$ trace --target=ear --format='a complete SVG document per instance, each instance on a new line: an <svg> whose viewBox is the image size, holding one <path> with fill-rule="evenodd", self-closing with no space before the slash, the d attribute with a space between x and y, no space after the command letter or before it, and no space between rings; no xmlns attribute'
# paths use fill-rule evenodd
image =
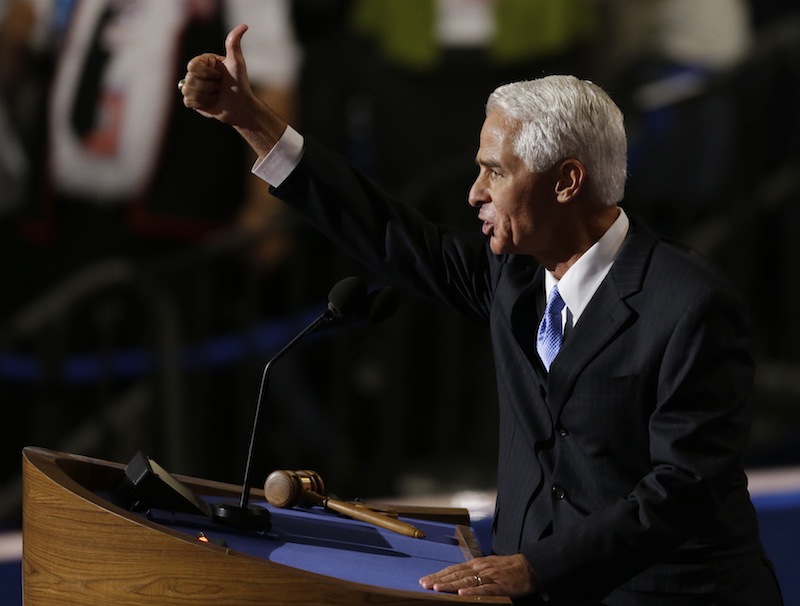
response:
<svg viewBox="0 0 800 606"><path fill-rule="evenodd" d="M561 162L556 168L556 179L555 190L556 198L559 203L565 203L575 199L583 189L586 176L586 170L582 163L578 160L569 158Z"/></svg>

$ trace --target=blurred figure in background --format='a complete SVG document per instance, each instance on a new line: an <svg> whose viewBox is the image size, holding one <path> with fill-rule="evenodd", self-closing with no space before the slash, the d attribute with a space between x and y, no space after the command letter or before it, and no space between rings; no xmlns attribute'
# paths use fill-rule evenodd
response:
<svg viewBox="0 0 800 606"><path fill-rule="evenodd" d="M137 448L175 443L163 463L211 475L238 471L238 452L230 455L236 464L206 452L204 461L181 448L189 442L200 455L211 428L202 418L206 410L225 402L230 412L215 428L219 439L227 442L226 429L240 442L240 426L249 424L253 396L250 382L242 410L237 409L240 368L218 370L209 361L222 358L219 351L210 350L198 358L205 366L191 377L181 347L203 343L259 320L263 307L253 295L254 283L281 272L292 244L291 227L279 201L266 202L267 188L249 173L252 153L229 132L183 110L176 84L189 58L211 45L219 47L226 31L242 20L258 24L258 33L247 41L258 60L250 67L258 95L290 115L295 115L295 88L301 53L291 28L289 0L35 0L24 3L27 28L15 27L13 33L39 39L38 56L52 65L26 77L47 78L47 91L41 93L45 111L35 116L46 127L40 138L43 154L29 157L38 185L4 222L9 238L0 265L5 290L0 307L0 344L31 356L39 366L26 374L9 364L0 380L0 401L15 402L19 414L36 418L35 423L15 418L12 447L18 454L21 441L56 447L73 431L84 441L70 443L73 450L123 457ZM112 407L144 383L151 417L141 422L124 421L124 440L99 430L77 432L80 423L120 421ZM190 401L197 414L176 413ZM263 306L280 307L281 302L269 301ZM182 442L177 433L194 436Z"/></svg>
<svg viewBox="0 0 800 606"><path fill-rule="evenodd" d="M3 0L0 4L0 142L0 221L22 204L31 170L30 161L31 150L29 144L33 138L29 134L32 127L30 107L31 98L28 74L32 71L33 55L31 44L36 15L30 3L24 0Z"/></svg>
<svg viewBox="0 0 800 606"><path fill-rule="evenodd" d="M249 18L260 24L264 35L251 41L265 59L253 68L259 94L293 115L295 78L299 57L288 19L288 3L283 0L193 0L166 3L153 0L92 0L75 3L55 2L46 18L61 46L53 51L58 58L49 98L47 175L41 197L26 233L60 255L59 263L68 271L107 254L137 255L166 251L231 227L249 207L248 200L261 198L262 193L242 169L249 161L244 150L221 131L205 129L200 133L176 111L174 78L194 51L230 24ZM208 149L227 150L212 171L196 160ZM211 209L221 195L239 200L231 214L221 215ZM191 188L189 175L204 174L202 186Z"/></svg>
<svg viewBox="0 0 800 606"><path fill-rule="evenodd" d="M654 0L650 2L631 0L604 0L607 44L599 54L598 70L623 106L630 143L628 196L631 203L663 232L679 238L698 219L729 198L738 150L736 100L732 88L719 85L747 56L753 46L753 31L746 0Z"/></svg>

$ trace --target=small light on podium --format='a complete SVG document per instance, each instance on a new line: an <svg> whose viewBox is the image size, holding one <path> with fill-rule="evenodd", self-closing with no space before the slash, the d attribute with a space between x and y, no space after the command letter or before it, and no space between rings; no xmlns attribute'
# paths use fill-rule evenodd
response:
<svg viewBox="0 0 800 606"><path fill-rule="evenodd" d="M214 544L223 547L228 547L227 543L221 539L211 538L207 536L204 532L199 532L196 537L199 542L210 544Z"/></svg>

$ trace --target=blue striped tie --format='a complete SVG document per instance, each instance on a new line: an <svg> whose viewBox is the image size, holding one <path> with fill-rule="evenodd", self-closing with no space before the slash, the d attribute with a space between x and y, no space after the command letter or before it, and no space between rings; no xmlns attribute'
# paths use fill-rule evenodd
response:
<svg viewBox="0 0 800 606"><path fill-rule="evenodd" d="M561 313L565 305L561 297L557 286L554 286L550 294L543 317L539 326L537 337L537 351L545 367L549 372L551 364L559 352L562 342L562 320Z"/></svg>

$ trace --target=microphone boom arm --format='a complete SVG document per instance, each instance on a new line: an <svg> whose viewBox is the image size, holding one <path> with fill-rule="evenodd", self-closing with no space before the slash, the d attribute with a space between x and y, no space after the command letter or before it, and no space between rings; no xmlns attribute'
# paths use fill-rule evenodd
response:
<svg viewBox="0 0 800 606"><path fill-rule="evenodd" d="M310 333L326 325L337 326L368 318L373 322L381 320L391 314L396 306L397 301L390 288L384 288L371 294L367 292L366 286L360 278L353 276L340 281L329 291L327 309L275 354L267 363L264 368L257 398L251 435L248 448L241 494L239 504L229 503L221 503L214 506L213 517L216 521L235 526L241 526L253 529L266 530L270 528L270 513L266 508L249 504L251 470L264 399L272 366L300 340Z"/></svg>
<svg viewBox="0 0 800 606"><path fill-rule="evenodd" d="M294 346L299 340L320 327L325 323L335 321L327 310L312 322L283 347L266 365L263 371L255 409L254 418L247 456L239 506L244 509L248 506L249 496L249 487L254 450L260 423L260 419L264 396L268 383L269 373L273 364Z"/></svg>

